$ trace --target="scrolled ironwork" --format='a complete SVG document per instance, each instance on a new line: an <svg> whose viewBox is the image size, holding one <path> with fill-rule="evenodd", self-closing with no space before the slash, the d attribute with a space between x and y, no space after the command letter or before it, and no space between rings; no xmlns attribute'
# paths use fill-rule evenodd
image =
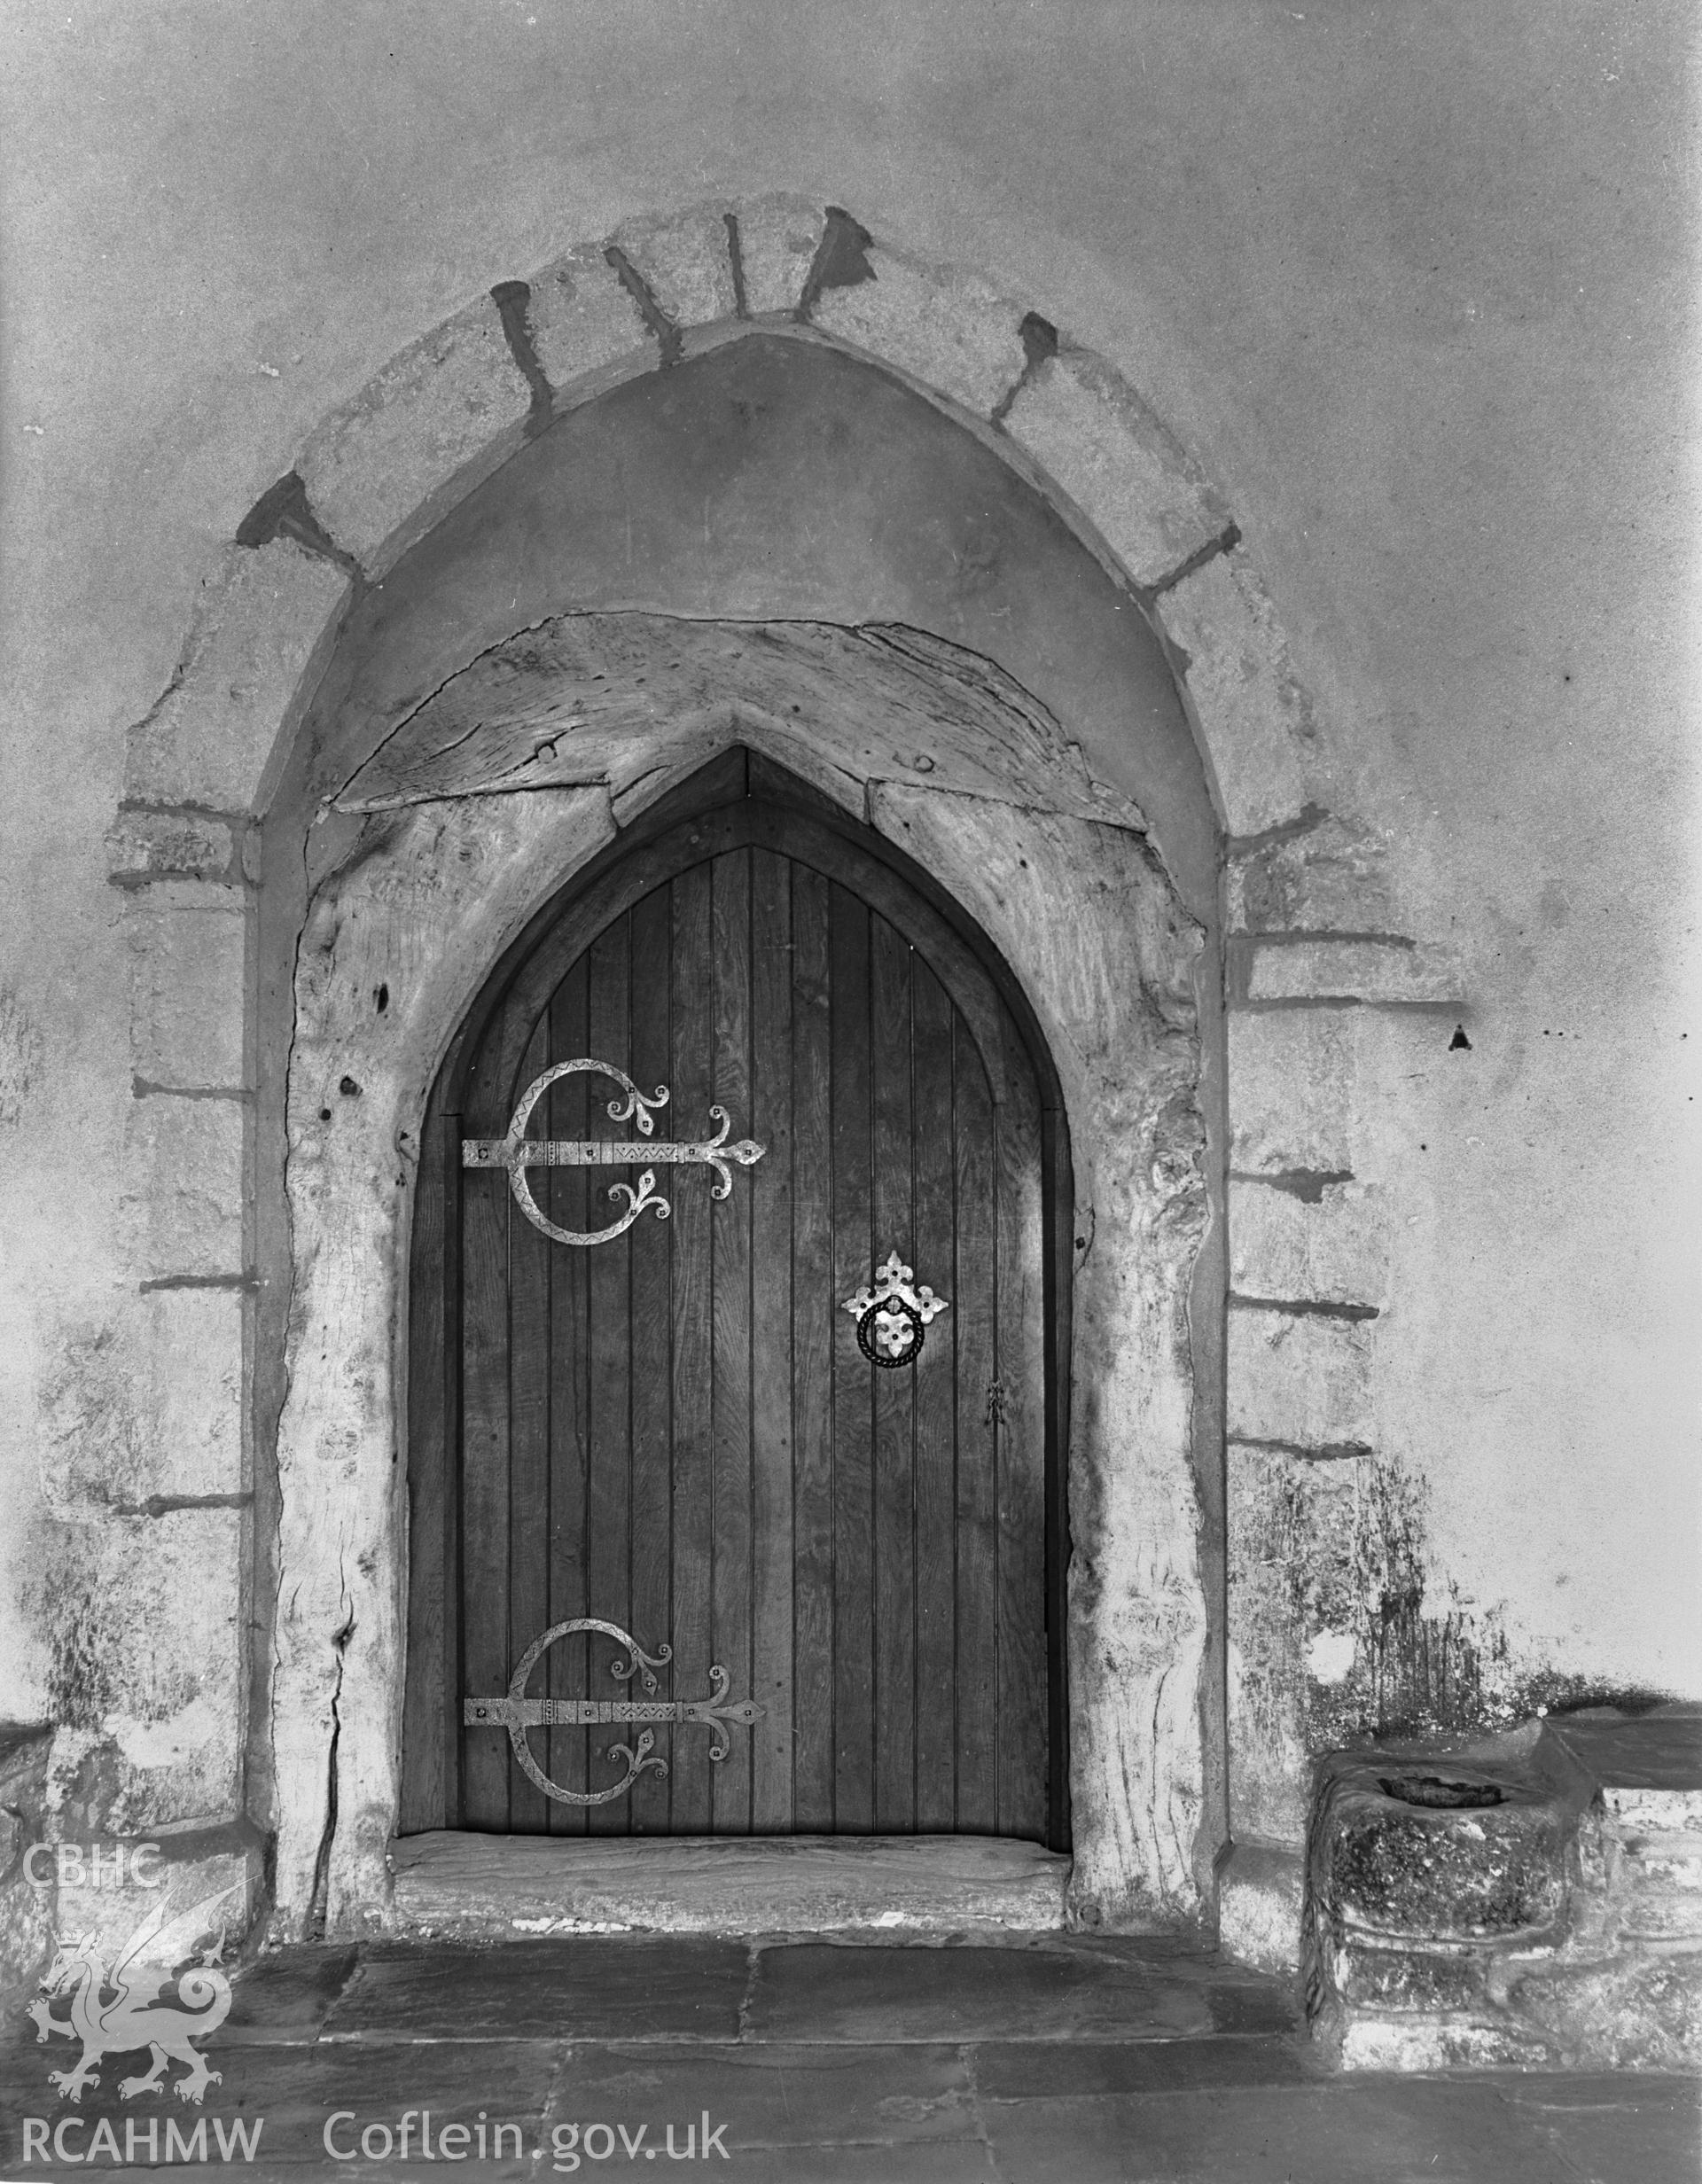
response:
<svg viewBox="0 0 1702 2184"><path fill-rule="evenodd" d="M668 1088L660 1085L653 1095L644 1095L624 1072L592 1057L579 1057L551 1066L529 1085L516 1108L504 1139L462 1141L462 1165L467 1169L504 1168L516 1202L529 1222L554 1242L585 1247L610 1241L628 1230L645 1210L653 1210L660 1220L670 1217L671 1202L656 1189L656 1166L704 1165L716 1172L710 1196L725 1200L732 1190L732 1166L751 1167L764 1156L767 1148L749 1138L730 1143L730 1118L719 1103L710 1106L711 1121L720 1126L714 1135L699 1142L655 1139L652 1111L668 1103ZM612 1225L598 1230L574 1231L550 1221L533 1197L526 1171L532 1166L635 1166L646 1162L636 1185L621 1182L609 1186L609 1196L625 1199L625 1210ZM530 1139L524 1133L537 1102L553 1083L573 1073L597 1073L621 1086L625 1097L607 1103L608 1115L615 1121L635 1120L641 1137L638 1141Z"/></svg>

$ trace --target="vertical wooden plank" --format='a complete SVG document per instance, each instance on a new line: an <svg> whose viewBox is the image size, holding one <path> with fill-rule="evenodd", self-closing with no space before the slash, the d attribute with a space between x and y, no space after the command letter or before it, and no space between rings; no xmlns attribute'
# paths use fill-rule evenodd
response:
<svg viewBox="0 0 1702 2184"><path fill-rule="evenodd" d="M631 1233L584 1251L588 1297L589 1392L587 1593L589 1614L630 1627L631 1509L629 1255ZM588 1054L630 1072L629 926L624 916L601 935L588 954ZM617 1218L624 1202L611 1194L611 1184L636 1185L638 1167L593 1170L588 1179L589 1223L598 1228ZM636 1135L632 1125L613 1126L606 1111L615 1087L595 1077L588 1080L589 1129L600 1135ZM597 1787L619 1777L621 1763L606 1758L611 1745L633 1742L629 1729L618 1727L592 1732L593 1767ZM630 1799L624 1798L588 1810L589 1832L625 1835L630 1825ZM590 1697L614 1696L620 1689L609 1674L614 1658L609 1641L590 1642Z"/></svg>
<svg viewBox="0 0 1702 2184"><path fill-rule="evenodd" d="M792 1209L791 871L789 860L765 850L752 852L752 1135L768 1150L751 1174L753 1387L753 1696L766 1710L752 1732L752 1825L754 1832L785 1832L792 1825L793 1467L792 1439Z"/></svg>
<svg viewBox="0 0 1702 2184"><path fill-rule="evenodd" d="M752 1671L752 1505L753 1482L751 1184L748 1172L735 1170L730 1197L712 1203L713 1318L714 1580L712 1606L712 1658L728 1667L737 1696L750 1693ZM742 848L716 858L711 872L715 1098L730 1117L734 1137L752 1135L750 850ZM752 1737L741 1728L727 1738L727 1757L710 1772L714 1832L747 1834L751 1827ZM691 1185L707 1196L713 1178L707 1170L691 1172Z"/></svg>
<svg viewBox="0 0 1702 2184"><path fill-rule="evenodd" d="M713 1658L713 1228L706 1174L683 1170L668 1173L666 1191L672 1203L673 1632L676 1678L703 1672ZM714 1094L713 902L710 866L706 862L677 876L672 885L672 1014L675 1049L671 1082L674 1129L682 1134L704 1127ZM674 1833L708 1833L713 1812L707 1739L682 1734L672 1737L670 1819Z"/></svg>
<svg viewBox="0 0 1702 2184"><path fill-rule="evenodd" d="M997 1541L994 1428L989 1416L995 1376L996 1306L993 1111L985 1068L963 1015L954 1012L955 1141L956 1184L956 1270L952 1314L956 1322L957 1417L957 1830L988 1834L996 1828L997 1737Z"/></svg>
<svg viewBox="0 0 1702 2184"><path fill-rule="evenodd" d="M936 1254L952 1278L930 1283L951 1300L948 1312L935 1321L914 1371L917 1569L917 1829L923 1833L950 1833L956 1825L956 1359L964 1301L956 1292L953 1096L953 1005L938 979L918 958L913 971L913 1096L916 1175L915 1215L920 1279Z"/></svg>
<svg viewBox="0 0 1702 2184"><path fill-rule="evenodd" d="M508 1245L509 1495L509 1587L507 1642L509 1673L550 1620L550 1289L554 1246L512 1204L511 1193ZM509 1825L511 1832L545 1833L550 1800L525 1776L510 1752ZM522 1089L548 1066L549 1028L547 1010L535 1026L519 1074ZM535 1671L531 1688L541 1694L544 1688L544 1674ZM542 1135L541 1121L535 1116L530 1134Z"/></svg>
<svg viewBox="0 0 1702 2184"><path fill-rule="evenodd" d="M462 1347L463 1174L459 1164L463 1118L459 1112L446 1112L441 1119L440 1136L443 1180L443 1282L441 1305L442 1359L441 1402L448 1455L443 1481L444 1534L441 1544L445 1707L439 1731L444 1760L444 1808L449 1827L463 1827L463 1764L462 1696L467 1689L463 1659L464 1588L462 1547Z"/></svg>
<svg viewBox="0 0 1702 2184"><path fill-rule="evenodd" d="M551 1424L550 1500L550 1624L588 1614L587 1517L589 1465L588 1307L586 1252L553 1244L550 1252L550 1298ZM582 956L570 968L550 1000L550 1057L551 1065L589 1054L588 964ZM588 1182L585 1170L553 1167L540 1174L550 1221L581 1231L588 1223ZM583 1728L556 1728L541 1738L549 1756L544 1770L556 1781L576 1790L587 1788L590 1739ZM582 1137L589 1134L587 1077L578 1074L558 1080L546 1096L548 1134L553 1138ZM546 1694L556 1698L586 1695L589 1647L575 1636L552 1646L544 1662ZM577 1835L586 1832L585 1809L550 1799L547 1823L550 1833Z"/></svg>
<svg viewBox="0 0 1702 2184"><path fill-rule="evenodd" d="M671 1641L674 1618L671 1595L671 1338L670 1265L673 1224L648 1213L629 1232L632 1497L631 1605L633 1634L651 1650ZM671 893L665 885L636 904L630 917L630 1075L646 1093L673 1082L670 1026ZM651 1771L640 1776L628 1799L633 1832L666 1833L668 1824L668 1780ZM671 1100L658 1129L673 1135L678 1128ZM677 1663L666 1690L684 1693ZM670 1735L667 1757L673 1765L673 1738Z"/></svg>
<svg viewBox="0 0 1702 2184"><path fill-rule="evenodd" d="M994 1109L997 1220L997 1309L995 1373L1002 1392L995 1436L998 1557L998 1736L997 1829L1003 1836L1043 1841L1047 1833L1048 1679L1044 1556L1034 1550L1045 1535L1045 1338L1040 1110L1038 1096L1013 1023L1005 1026L1007 1096Z"/></svg>
<svg viewBox="0 0 1702 2184"><path fill-rule="evenodd" d="M800 1832L831 1831L834 1825L834 1528L833 1435L835 1318L832 1207L831 898L829 882L812 869L792 866L792 1401L794 1457L793 1825Z"/></svg>
<svg viewBox="0 0 1702 2184"><path fill-rule="evenodd" d="M915 1366L871 1370L874 1409L872 1599L874 1673L874 1827L878 1832L910 1833L916 1825L916 1611L913 1454ZM943 1290L945 1260L930 1259L945 1240L918 1231L914 1216L910 947L884 917L871 920L871 984L873 1260L878 1264L895 1250L920 1280Z"/></svg>
<svg viewBox="0 0 1702 2184"><path fill-rule="evenodd" d="M509 1654L509 1521L508 1233L511 1199L504 1174L495 1172L464 1178L462 1231L462 1549L465 1691L473 1695L505 1691L511 1668ZM463 1730L464 1826L475 1830L505 1831L509 1824L510 1751L505 1736L473 1728Z"/></svg>
<svg viewBox="0 0 1702 2184"><path fill-rule="evenodd" d="M433 1101L423 1131L415 1180L409 1307L408 1458L410 1568L407 1652L398 1833L410 1834L455 1825L445 1798L446 1724L460 1713L456 1667L445 1650L446 1546L453 1529L446 1502L450 1453L444 1404L445 1150L441 1113Z"/></svg>
<svg viewBox="0 0 1702 2184"><path fill-rule="evenodd" d="M874 1826L873 1766L872 1494L872 1368L857 1346L855 1326L848 1313L836 1312L833 1455L835 1824L837 1832L869 1832ZM861 900L836 883L831 889L833 1239L835 1305L869 1278L872 1269L870 974L870 912Z"/></svg>

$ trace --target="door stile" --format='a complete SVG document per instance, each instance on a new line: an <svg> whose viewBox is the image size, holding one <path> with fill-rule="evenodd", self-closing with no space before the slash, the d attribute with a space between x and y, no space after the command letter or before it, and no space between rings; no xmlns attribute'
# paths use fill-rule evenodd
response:
<svg viewBox="0 0 1702 2184"><path fill-rule="evenodd" d="M1045 1323L1049 1346L1045 1427L1045 1575L1048 1643L1048 1756L1047 1847L1066 1852L1073 1843L1069 1768L1068 1577L1071 1551L1068 1494L1073 1345L1072 1299L1074 1263L1074 1187L1066 1124L1059 1108L1042 1104L1042 1166L1045 1249L1043 1261Z"/></svg>
<svg viewBox="0 0 1702 2184"><path fill-rule="evenodd" d="M995 1830L998 1762L996 1599L998 1536L994 1436L988 1411L995 1374L995 1201L993 1103L980 1054L960 1013L954 1020L954 1127L957 1235L956 1283L950 1314L956 1336L957 1394L956 1810L955 1826L964 1832L990 1834Z"/></svg>
<svg viewBox="0 0 1702 2184"><path fill-rule="evenodd" d="M1044 1412L1046 1378L1040 1112L1033 1080L1012 1055L1005 1070L1006 1096L994 1108L997 1224L995 1395L989 1405L998 1513L998 1718L1000 1729L996 1828L1001 1834L1035 1837L1046 1829L1047 1686L1045 1560L1030 1550L1045 1530Z"/></svg>

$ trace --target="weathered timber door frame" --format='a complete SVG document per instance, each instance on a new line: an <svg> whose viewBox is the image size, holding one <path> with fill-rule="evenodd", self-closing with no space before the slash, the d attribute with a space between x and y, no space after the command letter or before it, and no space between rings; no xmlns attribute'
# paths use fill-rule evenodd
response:
<svg viewBox="0 0 1702 2184"><path fill-rule="evenodd" d="M462 1805L457 1694L461 1688L459 1486L459 1146L470 1074L501 1010L526 1021L574 961L615 917L693 859L696 825L714 819L715 848L775 846L780 831L818 844L823 869L836 865L878 912L886 905L937 962L972 966L970 987L989 982L1016 1024L1040 1099L1044 1342L1045 1587L1048 1721L1046 1844L1056 1851L1070 1848L1066 1600L1069 1536L1066 1499L1074 1183L1062 1093L1044 1035L1016 978L973 920L918 863L785 768L738 746L721 754L644 812L534 916L496 967L450 1043L433 1089L423 1135L410 1289L409 1485L412 1517L400 1832L457 1827Z"/></svg>

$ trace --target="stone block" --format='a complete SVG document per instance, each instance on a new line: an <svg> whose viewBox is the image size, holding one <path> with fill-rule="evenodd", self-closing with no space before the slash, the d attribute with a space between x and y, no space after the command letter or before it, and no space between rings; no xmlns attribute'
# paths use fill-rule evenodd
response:
<svg viewBox="0 0 1702 2184"><path fill-rule="evenodd" d="M1219 1946L1223 1953L1267 1972L1293 1972L1299 1966L1304 1892L1304 1860L1300 1852L1290 1847L1237 1842L1220 1871L1218 1891Z"/></svg>
<svg viewBox="0 0 1702 2184"><path fill-rule="evenodd" d="M391 1842L395 1922L408 1929L489 1936L628 1930L685 1933L855 1931L982 1933L1054 1930L1064 1925L1069 1860L1031 1843L980 1837L707 1837L690 1846L643 1837L566 1839L433 1832Z"/></svg>
<svg viewBox="0 0 1702 2184"><path fill-rule="evenodd" d="M1245 1174L1345 1174L1368 1183L1406 1174L1413 1145L1425 1132L1410 1127L1433 1072L1450 1065L1448 1047L1454 1027L1450 1019L1417 1011L1323 1005L1228 1011L1230 1167Z"/></svg>
<svg viewBox="0 0 1702 2184"><path fill-rule="evenodd" d="M1542 2068L1557 2059L1550 2047L1511 2026L1432 2018L1356 2016L1343 2033L1339 2058L1344 2069L1427 2073L1464 2068Z"/></svg>
<svg viewBox="0 0 1702 2184"><path fill-rule="evenodd" d="M1702 1951L1628 1954L1614 1962L1589 1965L1554 1962L1521 1978L1510 1999L1518 2016L1554 2043L1570 2067L1576 2069L1642 2068L1693 2073L1702 2063Z"/></svg>
<svg viewBox="0 0 1702 2184"><path fill-rule="evenodd" d="M1349 1182L1319 1185L1310 1196L1276 1183L1232 1179L1228 1197L1231 1291L1242 1296L1279 1299L1313 1299L1379 1306L1387 1300L1389 1249L1383 1197L1378 1188Z"/></svg>
<svg viewBox="0 0 1702 2184"><path fill-rule="evenodd" d="M1253 1001L1352 997L1378 1002L1425 1002L1458 1001L1464 989L1461 967L1449 951L1394 936L1371 938L1312 936L1290 941L1230 936L1230 988L1236 998Z"/></svg>
<svg viewBox="0 0 1702 2184"><path fill-rule="evenodd" d="M343 569L281 538L257 549L230 548L204 587L183 659L165 695L128 735L127 795L140 803L199 806L232 815L256 808L269 761L292 729L325 662L351 587Z"/></svg>
<svg viewBox="0 0 1702 2184"><path fill-rule="evenodd" d="M53 1903L51 1883L45 1888L32 1885L22 1863L28 1849L42 1836L51 1732L41 1724L0 1723L0 2005L31 1987L52 1946Z"/></svg>
<svg viewBox="0 0 1702 2184"><path fill-rule="evenodd" d="M1004 421L1009 434L1074 502L1137 586L1154 588L1226 531L1230 515L1186 456L1130 386L1110 366L1088 353L1070 348L1042 363L1020 387Z"/></svg>
<svg viewBox="0 0 1702 2184"><path fill-rule="evenodd" d="M526 320L539 363L558 397L574 393L581 381L591 380L593 392L615 365L638 355L646 366L660 363L660 350L637 304L598 247L582 245L530 277Z"/></svg>
<svg viewBox="0 0 1702 2184"><path fill-rule="evenodd" d="M148 1291L129 1301L121 1317L97 1325L57 1325L50 1333L50 1359L42 1381L42 1434L38 1459L43 1489L54 1513L74 1519L103 1510L139 1511L163 1497L231 1495L241 1490L244 1340L242 1296L229 1289L172 1288Z"/></svg>
<svg viewBox="0 0 1702 2184"><path fill-rule="evenodd" d="M140 1277L235 1275L244 1266L245 1110L239 1102L184 1098L159 1093L133 1101L126 1118L118 1201L120 1241L129 1267Z"/></svg>
<svg viewBox="0 0 1702 2184"><path fill-rule="evenodd" d="M61 1730L56 1743L67 1742L66 1767L90 1778L81 1821L92 1832L140 1836L172 1823L230 1819L238 1809L248 1664L242 1613L244 1564L242 1513L236 1509L191 1507L150 1517L107 1517L50 1527L44 1539L43 1635L55 1676L74 1690L79 1720Z"/></svg>
<svg viewBox="0 0 1702 2184"><path fill-rule="evenodd" d="M1692 1839L1702 1837L1702 1788L1659 1788L1612 1784L1604 1790L1604 1807L1627 1838L1658 1838L1674 1834Z"/></svg>
<svg viewBox="0 0 1702 2184"><path fill-rule="evenodd" d="M1273 837L1231 845L1225 864L1228 928L1262 932L1297 928L1313 931L1385 932L1401 931L1406 921L1396 906L1392 832L1373 831L1316 808L1302 824L1278 829Z"/></svg>
<svg viewBox="0 0 1702 2184"><path fill-rule="evenodd" d="M134 1073L149 1083L176 1090L233 1089L246 1085L246 967L247 901L241 888L190 881L162 881L129 897L125 906L125 926L132 968L131 1051Z"/></svg>
<svg viewBox="0 0 1702 2184"><path fill-rule="evenodd" d="M261 1878L259 1853L247 1845L174 1857L168 1837L159 1844L160 1857L142 1861L143 1883L129 1879L132 1860L125 1860L121 1885L58 1885L58 1925L62 1941L93 1935L96 1950L108 1966L133 1949L132 1963L167 1972L205 1947L218 1946L229 1954L247 1931ZM115 1857L113 1846L101 1845L105 1857Z"/></svg>
<svg viewBox="0 0 1702 2184"><path fill-rule="evenodd" d="M125 807L105 836L109 876L116 882L137 885L162 878L189 878L216 880L238 880L243 876L242 830L221 816L192 811Z"/></svg>
<svg viewBox="0 0 1702 2184"><path fill-rule="evenodd" d="M1328 1896L1343 1927L1418 1940L1519 1938L1552 1930L1566 1907L1565 1864L1573 1819L1558 1803L1540 1797L1504 1793L1501 1803L1462 1809L1436 1808L1367 1790L1336 1804L1327 1852ZM1435 1782L1450 1786L1458 1767L1392 1760L1378 1778L1411 1785L1419 1796Z"/></svg>
<svg viewBox="0 0 1702 2184"><path fill-rule="evenodd" d="M793 194L774 193L739 201L735 207L738 229L740 256L746 310L752 317L794 312L800 305L804 285L824 237L826 222L824 208Z"/></svg>
<svg viewBox="0 0 1702 2184"><path fill-rule="evenodd" d="M638 216L623 223L610 238L643 279L660 309L675 325L682 328L734 316L737 307L729 238L722 205L707 203L670 214Z"/></svg>
<svg viewBox="0 0 1702 2184"><path fill-rule="evenodd" d="M1359 1609L1360 1581L1355 1551L1360 1466L1351 1462L1323 1462L1230 1443L1228 1460L1228 1675L1230 1824L1234 1836L1299 1847L1308 1828L1314 1745L1309 1716L1315 1670L1309 1650L1320 1633L1347 1628Z"/></svg>
<svg viewBox="0 0 1702 2184"><path fill-rule="evenodd" d="M1485 2013L1490 2006L1484 1985L1484 1952L1452 1952L1375 1946L1357 1937L1333 1952L1334 1983L1339 1996L1355 2011L1403 2013Z"/></svg>
<svg viewBox="0 0 1702 2184"><path fill-rule="evenodd" d="M1368 1322L1243 1307L1230 1312L1228 1342L1228 1433L1231 1440L1278 1443L1308 1451L1370 1450L1377 1439L1372 1381L1372 1324Z"/></svg>
<svg viewBox="0 0 1702 2184"><path fill-rule="evenodd" d="M1217 556L1159 595L1154 606L1162 631L1182 657L1183 685L1218 784L1228 832L1235 836L1252 835L1293 819L1308 802L1316 729L1310 702L1296 676L1271 605L1244 556L1234 552Z"/></svg>
<svg viewBox="0 0 1702 2184"><path fill-rule="evenodd" d="M1027 363L1019 331L1026 310L980 279L929 266L875 244L867 253L871 279L824 291L811 311L812 323L834 338L890 364L977 416L988 417L1020 379Z"/></svg>
<svg viewBox="0 0 1702 2184"><path fill-rule="evenodd" d="M1619 1834L1621 1852L1618 1879L1622 1927L1628 1933L1659 1940L1702 1939L1702 1795L1695 1791L1615 1789L1606 1792L1606 1803Z"/></svg>
<svg viewBox="0 0 1702 2184"><path fill-rule="evenodd" d="M333 541L357 558L371 576L381 573L444 512L517 448L531 407L531 389L510 350L496 304L484 299L448 320L383 366L352 402L326 419L311 437L296 464L315 515Z"/></svg>
<svg viewBox="0 0 1702 2184"><path fill-rule="evenodd" d="M171 1288L147 1292L143 1300L146 1377L138 1385L138 1452L144 1468L140 1498L226 1495L240 1493L243 1484L244 1298L231 1289Z"/></svg>

